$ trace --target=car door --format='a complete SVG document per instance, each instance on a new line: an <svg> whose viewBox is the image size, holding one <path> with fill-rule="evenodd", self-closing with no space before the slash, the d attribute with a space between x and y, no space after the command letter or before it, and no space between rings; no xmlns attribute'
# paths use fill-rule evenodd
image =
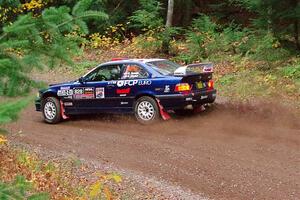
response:
<svg viewBox="0 0 300 200"><path fill-rule="evenodd" d="M121 109L126 110L126 109L131 110L133 106L134 101L137 94L143 90L146 90L151 84L151 80L149 80L149 74L145 69L143 66L136 64L132 63L132 64L128 63L130 64L123 64L122 69L121 79L117 82L117 87L115 91L117 96L118 101L116 102Z"/></svg>
<svg viewBox="0 0 300 200"><path fill-rule="evenodd" d="M114 101L116 86L109 83L114 82L120 79L121 70L120 65L107 65L105 66L101 66L97 68L93 71L84 77L84 81L78 87L74 88L74 93L73 97L77 108L80 112L87 113L95 113L99 112L110 111L114 109Z"/></svg>

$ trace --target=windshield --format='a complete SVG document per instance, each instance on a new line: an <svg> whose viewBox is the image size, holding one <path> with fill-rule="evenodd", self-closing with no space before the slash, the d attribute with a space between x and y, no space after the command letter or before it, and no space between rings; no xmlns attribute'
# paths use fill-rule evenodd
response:
<svg viewBox="0 0 300 200"><path fill-rule="evenodd" d="M173 74L176 69L180 67L182 67L176 63L172 62L168 60L158 60L160 61L156 61L148 62L147 64L152 67L152 68L158 72L163 75L168 75Z"/></svg>

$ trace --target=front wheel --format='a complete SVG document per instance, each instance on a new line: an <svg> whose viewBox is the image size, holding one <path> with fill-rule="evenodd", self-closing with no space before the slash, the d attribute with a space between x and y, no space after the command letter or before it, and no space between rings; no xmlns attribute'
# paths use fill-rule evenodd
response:
<svg viewBox="0 0 300 200"><path fill-rule="evenodd" d="M139 98L135 103L134 108L135 112L135 116L138 121L143 124L150 124L158 120L160 117L159 109L157 103L153 98L146 96Z"/></svg>
<svg viewBox="0 0 300 200"><path fill-rule="evenodd" d="M43 105L42 110L45 122L49 123L50 124L55 124L61 121L61 110L60 103L58 99L54 97L48 97L43 101Z"/></svg>

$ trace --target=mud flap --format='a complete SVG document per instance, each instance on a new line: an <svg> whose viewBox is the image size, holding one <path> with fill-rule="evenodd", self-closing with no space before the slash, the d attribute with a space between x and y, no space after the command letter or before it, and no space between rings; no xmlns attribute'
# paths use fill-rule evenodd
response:
<svg viewBox="0 0 300 200"><path fill-rule="evenodd" d="M160 103L159 99L156 98L156 100L158 104L160 112L160 114L163 120L169 120L171 118L169 114L165 111L163 107Z"/></svg>
<svg viewBox="0 0 300 200"><path fill-rule="evenodd" d="M61 117L65 120L69 118L69 117L65 115L65 109L62 101L60 100L61 113Z"/></svg>

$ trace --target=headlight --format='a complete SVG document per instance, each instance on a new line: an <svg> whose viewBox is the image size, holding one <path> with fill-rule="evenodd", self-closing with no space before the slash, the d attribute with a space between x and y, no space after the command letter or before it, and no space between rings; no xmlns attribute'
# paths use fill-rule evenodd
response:
<svg viewBox="0 0 300 200"><path fill-rule="evenodd" d="M40 94L39 91L36 95L37 98L40 98Z"/></svg>

